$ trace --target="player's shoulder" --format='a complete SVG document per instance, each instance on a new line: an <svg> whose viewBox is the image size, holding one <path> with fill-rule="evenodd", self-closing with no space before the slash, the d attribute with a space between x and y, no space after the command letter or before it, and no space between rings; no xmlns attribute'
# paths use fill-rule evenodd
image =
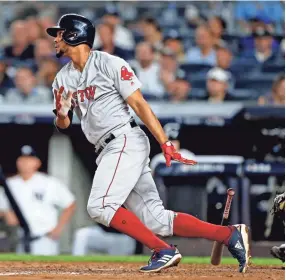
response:
<svg viewBox="0 0 286 280"><path fill-rule="evenodd" d="M7 182L8 184L12 184L18 182L19 182L20 178L21 178L20 175L13 175L15 176L11 176L7 178Z"/></svg>
<svg viewBox="0 0 286 280"><path fill-rule="evenodd" d="M59 86L59 85L63 84L63 80L64 81L71 75L69 75L72 70L72 61L71 61L67 63L59 70L54 79L54 81L52 85L53 88L58 88Z"/></svg>
<svg viewBox="0 0 286 280"><path fill-rule="evenodd" d="M117 56L110 54L106 52L96 50L92 51L92 52L96 61L100 63L100 62L107 63L114 63L122 61L124 61L125 60Z"/></svg>

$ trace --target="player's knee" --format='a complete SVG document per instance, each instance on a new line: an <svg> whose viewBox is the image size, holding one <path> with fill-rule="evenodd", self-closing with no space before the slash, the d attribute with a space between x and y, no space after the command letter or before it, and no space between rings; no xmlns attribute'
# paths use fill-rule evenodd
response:
<svg viewBox="0 0 286 280"><path fill-rule="evenodd" d="M151 230L156 234L162 236L172 236L173 234L173 228L174 212L169 210L163 209L162 211L158 212L158 213L155 217L154 215L154 220L151 224Z"/></svg>
<svg viewBox="0 0 286 280"><path fill-rule="evenodd" d="M87 209L87 211L92 219L98 223L102 224L106 226L109 226L110 223L112 218L113 218L115 211L111 206L110 208L107 204L104 208L101 204L93 203L88 202Z"/></svg>
<svg viewBox="0 0 286 280"><path fill-rule="evenodd" d="M87 211L90 217L97 222L100 218L102 213L102 210L100 206L93 203L88 202L87 207Z"/></svg>

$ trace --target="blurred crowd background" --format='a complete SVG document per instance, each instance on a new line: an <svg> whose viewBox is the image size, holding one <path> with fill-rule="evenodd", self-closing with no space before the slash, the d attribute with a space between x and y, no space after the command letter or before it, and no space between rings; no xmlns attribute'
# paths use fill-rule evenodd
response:
<svg viewBox="0 0 286 280"><path fill-rule="evenodd" d="M4 2L0 4L0 104L31 103L35 104L52 103L51 85L56 73L67 62L66 58L56 59L52 38L45 33L45 28L56 24L61 14L73 12L84 15L93 21L97 31L93 49L101 50L121 57L128 61L143 84L142 90L147 100L168 100L172 102L182 102L186 100L204 100L210 102L235 101L250 101L262 104L284 104L285 94L284 64L285 54L284 23L285 1L225 1L151 2L138 1L116 2L56 2L38 2L32 3L18 1L14 3Z"/></svg>

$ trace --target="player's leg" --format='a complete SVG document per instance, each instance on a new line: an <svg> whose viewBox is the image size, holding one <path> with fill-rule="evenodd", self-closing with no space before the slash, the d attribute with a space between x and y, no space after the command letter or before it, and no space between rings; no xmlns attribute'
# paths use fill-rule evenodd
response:
<svg viewBox="0 0 286 280"><path fill-rule="evenodd" d="M162 236L168 236L175 235L185 237L198 237L226 243L230 237L232 232L232 227L228 227L212 224L202 221L191 215L182 213L177 213L165 209L159 196L153 177L146 166L145 173L142 174L135 187L129 196L125 203L126 208L135 213L143 223L155 233Z"/></svg>
<svg viewBox="0 0 286 280"><path fill-rule="evenodd" d="M94 179L87 207L88 213L96 222L101 223L107 226L111 226L119 231L128 235L152 249L157 248L169 248L170 246L161 240L138 219L135 214L121 207L136 184L140 176L148 158L149 150L144 148L148 146L148 139L144 134L140 137L134 133L128 133L115 139L106 147L101 156L97 170Z"/></svg>
<svg viewBox="0 0 286 280"><path fill-rule="evenodd" d="M127 236L113 233L106 232L99 226L95 225L95 226L86 227L78 229L75 234L72 253L75 255L80 256L87 255L91 251L106 253L113 255L128 255L134 253L136 245L135 241L131 238Z"/></svg>
<svg viewBox="0 0 286 280"><path fill-rule="evenodd" d="M59 253L59 242L48 237L43 237L39 239L31 242L31 254L34 255L45 255L49 256L54 255L58 255Z"/></svg>
<svg viewBox="0 0 286 280"><path fill-rule="evenodd" d="M30 243L30 254L33 255L58 255L59 253L59 242L51 239L47 237L42 237L41 239L35 240ZM18 242L16 250L17 254L25 254L24 245L22 242Z"/></svg>
<svg viewBox="0 0 286 280"><path fill-rule="evenodd" d="M148 172L149 167L146 167L140 178L125 203L126 207L136 214L144 224L156 234L164 236L173 234L178 236L187 237L196 237L203 238L224 243L235 258L238 259L240 266L240 271L245 272L247 266L249 250L248 235L245 225L239 226L238 228L234 226L224 226L216 225L202 221L189 214L181 213L175 213L164 208L153 179L150 172Z"/></svg>

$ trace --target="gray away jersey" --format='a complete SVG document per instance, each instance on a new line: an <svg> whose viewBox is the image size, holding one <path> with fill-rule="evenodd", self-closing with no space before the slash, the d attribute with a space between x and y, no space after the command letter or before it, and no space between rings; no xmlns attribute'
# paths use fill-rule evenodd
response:
<svg viewBox="0 0 286 280"><path fill-rule="evenodd" d="M90 55L82 72L74 68L73 64L71 61L62 68L57 75L52 86L53 90L58 90L63 85L65 95L68 91L72 92L72 106L81 122L81 126L84 133L89 142L95 145L102 136L111 131L122 126L130 121L131 117L126 100L132 93L141 87L141 83L136 76L127 62L120 58L101 51L91 51ZM56 99L54 95L54 108L56 108Z"/></svg>

